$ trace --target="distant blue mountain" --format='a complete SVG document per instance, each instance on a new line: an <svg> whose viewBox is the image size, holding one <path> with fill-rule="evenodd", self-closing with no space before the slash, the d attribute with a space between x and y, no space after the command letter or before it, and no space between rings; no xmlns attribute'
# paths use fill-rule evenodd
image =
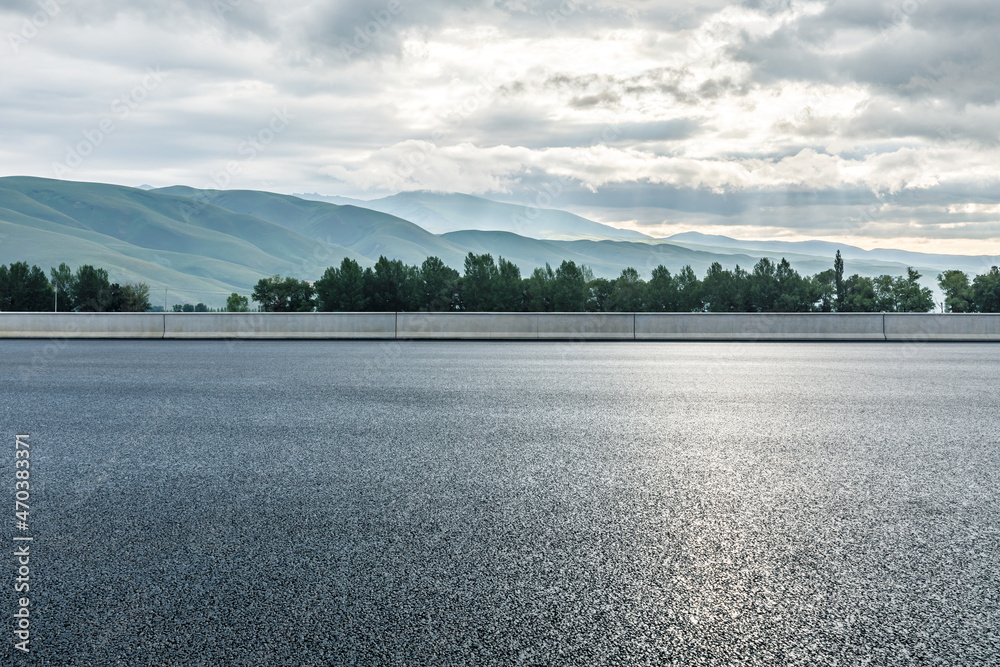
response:
<svg viewBox="0 0 1000 667"><path fill-rule="evenodd" d="M839 250L845 260L858 260L864 262L887 262L928 269L933 268L938 270L955 269L980 273L997 262L997 257L932 254L890 249L879 249L866 250L848 245L825 241L784 242L780 241L747 241L719 235L708 235L696 232L685 232L665 239L668 243L714 252L743 254L749 251L763 252L788 256L806 255L830 258Z"/></svg>
<svg viewBox="0 0 1000 667"><path fill-rule="evenodd" d="M411 221L436 234L458 231L471 230L512 232L524 237L553 240L636 240L653 238L639 232L617 228L590 220L568 212L559 210L515 205L464 194L417 191L403 193L380 199L365 201L317 195L296 195L303 198L338 204L350 204L394 215Z"/></svg>
<svg viewBox="0 0 1000 667"><path fill-rule="evenodd" d="M149 190L96 183L83 183L24 177L0 177L0 264L23 260L47 269L64 261L74 267L85 263L106 267L115 281L145 281L154 289L154 301L199 301L220 306L231 291L248 295L259 278L280 273L314 281L347 256L369 267L382 255L416 265L433 254L461 272L467 253L500 255L518 265L524 275L547 263L556 268L564 259L589 266L597 277L615 278L628 266L637 269L644 278L660 263L675 272L688 264L701 276L712 262L750 269L763 255L777 260L784 256L803 274L810 275L831 267L835 250L842 249L849 273L901 275L911 265L925 274L925 284L932 285L938 272L946 267L984 273L990 258L919 254L892 250L867 251L828 242L753 242L689 233L664 241L641 236L608 239L605 235L621 231L559 211L542 212L534 221L545 220L544 229L530 228L520 234L507 230L460 229L436 234L403 217L370 208L371 202L343 199L338 204L267 192L200 190L181 186ZM509 214L523 209L475 197L411 193L397 196L381 207L449 220L452 227L467 219L492 220L497 227L510 221ZM584 233L573 234L573 221L579 222ZM543 232L560 238L538 238Z"/></svg>

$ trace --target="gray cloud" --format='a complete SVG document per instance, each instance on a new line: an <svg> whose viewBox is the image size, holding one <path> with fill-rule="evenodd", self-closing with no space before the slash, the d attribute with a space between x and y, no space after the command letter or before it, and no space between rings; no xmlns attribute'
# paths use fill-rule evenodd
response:
<svg viewBox="0 0 1000 667"><path fill-rule="evenodd" d="M560 205L642 225L708 224L803 234L970 239L999 239L996 160L1000 159L999 4L991 0L799 3L788 0L705 1L701 2L624 0L315 1L290 5L272 0L61 1L59 12L33 25L40 6L35 0L7 0L0 8L0 98L0 171L44 176L108 116L116 125L70 177L136 183L204 185L205 176L231 161L244 161L233 186L364 196L389 195L394 187L426 187L433 184L529 201L541 187L560 182ZM275 108L295 115L290 127L249 161L239 154L239 145L267 123ZM168 77L120 118L113 105L141 85L149 67L159 67ZM859 209L888 203L887 213L861 227L849 223ZM407 159L426 163L401 180Z"/></svg>
<svg viewBox="0 0 1000 667"><path fill-rule="evenodd" d="M956 101L991 104L997 102L1000 82L987 74L1000 66L1000 51L996 46L996 28L1000 20L1000 5L989 0L964 0L951 4L917 0L886 5L859 0L842 0L830 3L820 14L787 24L772 34L760 39L747 36L728 50L733 58L753 65L757 81L772 83L787 80L821 81L835 83L859 82L869 84L890 94L920 97L944 96ZM845 50L836 43L848 30L867 35L856 48Z"/></svg>
<svg viewBox="0 0 1000 667"><path fill-rule="evenodd" d="M619 107L627 100L639 101L652 94L668 95L675 104L693 106L701 105L705 100L717 99L726 96L742 97L750 93L754 87L747 81L741 81L731 76L716 78L698 79L693 72L685 68L655 68L627 76L593 74L577 76L563 72L552 75L531 90L551 88L569 94L568 103L578 108L598 106ZM522 83L521 92L532 92L525 89L531 85Z"/></svg>

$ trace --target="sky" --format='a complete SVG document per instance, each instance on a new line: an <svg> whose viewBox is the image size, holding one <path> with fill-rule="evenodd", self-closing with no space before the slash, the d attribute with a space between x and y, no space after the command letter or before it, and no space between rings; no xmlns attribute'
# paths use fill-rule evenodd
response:
<svg viewBox="0 0 1000 667"><path fill-rule="evenodd" d="M114 2L103 0L0 0L0 173L133 185L252 189L373 199L408 190L459 192L531 206L561 209L659 237L690 231L761 240L825 239L854 245L961 254L1000 255L1000 4L994 0L657 1L559 0L276 2L269 0L173 0Z"/></svg>

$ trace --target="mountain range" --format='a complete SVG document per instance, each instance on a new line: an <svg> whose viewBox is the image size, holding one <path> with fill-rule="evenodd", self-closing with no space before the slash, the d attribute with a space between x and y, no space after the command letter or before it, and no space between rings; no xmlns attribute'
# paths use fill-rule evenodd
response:
<svg viewBox="0 0 1000 667"><path fill-rule="evenodd" d="M595 222L565 211L532 206L515 205L463 194L416 191L400 193L386 198L367 201L313 194L296 195L300 198L342 205L347 204L387 213L410 221L435 234L471 230L511 232L525 237L549 240L654 240L649 236L636 231L621 229Z"/></svg>
<svg viewBox="0 0 1000 667"><path fill-rule="evenodd" d="M688 264L701 276L712 262L750 269L763 255L777 260L785 256L799 272L810 275L831 267L835 250L841 249L849 273L900 275L910 265L923 272L925 284L935 287L936 273L951 267L982 274L997 258L923 254L892 250L867 250L824 242L758 242L692 233L660 239L594 222L564 211L527 208L467 195L420 192L404 193L372 202L314 195L296 196L257 191L199 190L183 186L150 188L20 177L0 177L0 264L23 260L47 269L64 261L72 267L84 264L106 267L115 282L146 282L152 287L154 303L204 302L216 307L232 292L249 294L260 277L278 274L313 280L347 256L369 267L382 255L416 265L432 254L460 271L469 252L499 255L517 264L524 275L547 263L555 267L565 259L589 266L596 276L614 278L626 267L636 268L644 278L660 263L675 271Z"/></svg>

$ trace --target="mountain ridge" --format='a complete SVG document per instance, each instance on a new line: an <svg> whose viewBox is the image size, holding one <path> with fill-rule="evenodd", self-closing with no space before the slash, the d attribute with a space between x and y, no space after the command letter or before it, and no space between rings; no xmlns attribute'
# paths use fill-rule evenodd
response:
<svg viewBox="0 0 1000 667"><path fill-rule="evenodd" d="M358 206L391 214L411 221L436 234L468 230L513 232L525 237L548 240L575 240L586 238L595 240L654 239L649 236L633 230L620 229L561 210L504 203L477 196L459 193L445 193L422 190L402 192L380 199L365 201L319 195L295 195L303 198L332 203L349 202Z"/></svg>
<svg viewBox="0 0 1000 667"><path fill-rule="evenodd" d="M660 263L674 272L688 264L701 276L714 261L729 269L738 264L749 271L762 256L776 261L785 255L796 269L807 276L832 267L833 253L812 254L833 247L778 242L777 251L738 247L750 242L699 235L681 235L676 241L648 239L537 239L507 231L463 229L435 235L411 221L352 203L335 204L282 194L248 190L202 190L181 186L146 190L117 185L22 177L1 177L0 182L0 264L23 260L46 269L65 261L74 267L84 263L107 267L115 280L146 282L183 300L221 304L230 292L249 294L258 279L278 273L316 281L327 267L338 265L346 256L369 268L382 255L416 265L432 254L461 272L467 253L500 255L518 265L524 275L545 264L556 267L564 260L588 265L597 277L616 278L625 267L636 268L644 278ZM853 250L846 250L847 273L902 275L909 263L925 274L924 283L933 286L941 261L961 270L964 264L986 263L982 257L906 254L907 263L870 256L852 260ZM465 202L485 201L474 197Z"/></svg>

